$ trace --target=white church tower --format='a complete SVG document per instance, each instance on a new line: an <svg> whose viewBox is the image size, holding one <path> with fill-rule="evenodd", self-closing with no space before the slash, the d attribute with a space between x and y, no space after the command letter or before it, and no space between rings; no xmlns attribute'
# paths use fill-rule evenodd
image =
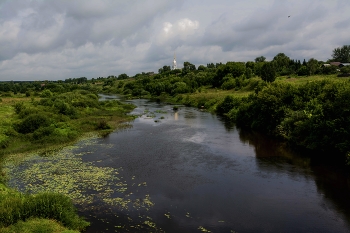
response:
<svg viewBox="0 0 350 233"><path fill-rule="evenodd" d="M177 69L176 59L176 55L174 52L174 57L172 69L174 70Z"/></svg>

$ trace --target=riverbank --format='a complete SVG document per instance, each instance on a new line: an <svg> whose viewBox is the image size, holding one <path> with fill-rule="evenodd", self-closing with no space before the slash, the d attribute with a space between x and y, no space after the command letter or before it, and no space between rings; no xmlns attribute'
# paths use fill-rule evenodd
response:
<svg viewBox="0 0 350 233"><path fill-rule="evenodd" d="M0 232L20 232L23 227L27 229L45 229L49 232L61 232L68 229L80 231L89 224L78 216L72 200L62 194L22 194L6 186L7 177L2 167L4 161L18 162L24 159L30 154L36 154L42 156L48 156L54 152L74 143L83 138L95 136L103 137L116 130L130 126L126 123L134 118L125 114L132 110L135 106L114 100L99 101L98 96L90 92L81 90L69 91L62 93L54 93L45 89L40 95L29 97L20 94L1 97L0 108L0 145L1 149L0 156L0 228ZM58 223L52 225L50 221L45 219L54 219ZM29 211L27 206L32 206L33 210ZM63 212L65 220L61 218Z"/></svg>
<svg viewBox="0 0 350 233"><path fill-rule="evenodd" d="M158 98L161 100L195 107L225 116L227 120L237 125L237 127L258 131L269 136L284 141L293 148L306 151L310 154L316 154L322 159L331 162L345 164L350 164L350 142L346 139L350 137L349 119L349 112L350 80L346 78L338 78L331 76L310 76L312 77L294 78L280 77L273 83L258 84L252 91L252 86L244 87L238 90L222 90L210 88L202 88L200 92L180 94L173 96L162 95Z"/></svg>

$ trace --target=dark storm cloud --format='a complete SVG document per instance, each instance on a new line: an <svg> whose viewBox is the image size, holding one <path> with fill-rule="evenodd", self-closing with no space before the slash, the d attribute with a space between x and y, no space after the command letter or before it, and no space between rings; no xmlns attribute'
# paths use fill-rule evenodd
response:
<svg viewBox="0 0 350 233"><path fill-rule="evenodd" d="M63 79L76 76L92 77L124 73L131 75L145 71L157 71L160 67L171 64L175 52L180 68L184 61L189 61L197 65L212 62L225 62L231 60L246 61L262 55L270 59L281 51L294 59L315 58L321 60L329 59L334 48L349 43L348 25L350 7L347 0L330 1L326 0L237 0L233 1L225 0L212 1L206 0L179 1L163 0L128 1L120 0L66 0L54 1L0 0L0 81L5 78L11 80L22 79Z"/></svg>

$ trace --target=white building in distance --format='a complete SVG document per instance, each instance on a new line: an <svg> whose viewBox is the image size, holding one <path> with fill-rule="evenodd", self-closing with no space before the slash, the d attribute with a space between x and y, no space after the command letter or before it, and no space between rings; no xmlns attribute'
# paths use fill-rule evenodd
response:
<svg viewBox="0 0 350 233"><path fill-rule="evenodd" d="M174 52L174 58L173 62L172 69L173 70L177 69L176 59L176 55Z"/></svg>

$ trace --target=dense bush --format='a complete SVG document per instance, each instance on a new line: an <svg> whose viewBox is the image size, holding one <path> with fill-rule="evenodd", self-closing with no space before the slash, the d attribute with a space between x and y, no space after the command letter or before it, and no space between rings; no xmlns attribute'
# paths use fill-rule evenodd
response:
<svg viewBox="0 0 350 233"><path fill-rule="evenodd" d="M50 125L52 121L47 115L41 114L32 114L23 119L23 121L18 124L16 128L19 133L27 134L28 133L33 133L33 132L41 127L46 127Z"/></svg>

